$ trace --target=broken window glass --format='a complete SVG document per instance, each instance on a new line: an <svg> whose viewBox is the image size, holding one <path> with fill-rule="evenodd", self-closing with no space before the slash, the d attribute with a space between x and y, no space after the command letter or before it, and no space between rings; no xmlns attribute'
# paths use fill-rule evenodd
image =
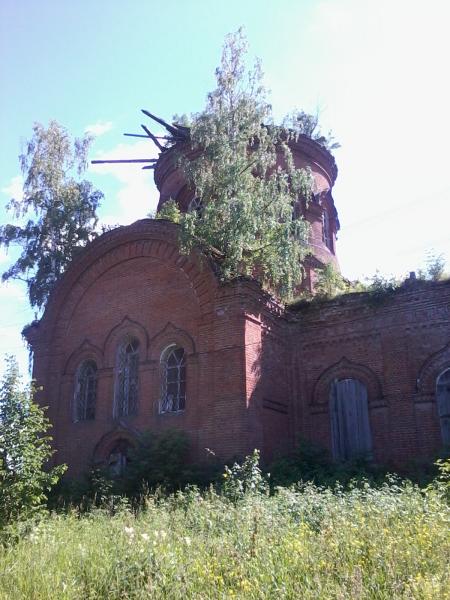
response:
<svg viewBox="0 0 450 600"><path fill-rule="evenodd" d="M94 361L89 360L83 362L80 366L77 372L75 386L75 403L74 420L77 421L91 420L95 418L96 393L97 383L97 367Z"/></svg>
<svg viewBox="0 0 450 600"><path fill-rule="evenodd" d="M162 359L162 389L160 405L160 413L183 411L185 407L186 391L186 366L185 353L183 348L177 346L173 346L167 349Z"/></svg>
<svg viewBox="0 0 450 600"><path fill-rule="evenodd" d="M139 342L135 338L124 342L119 348L117 358L116 383L114 409L114 417L118 418L137 414L138 402L138 378L139 356Z"/></svg>

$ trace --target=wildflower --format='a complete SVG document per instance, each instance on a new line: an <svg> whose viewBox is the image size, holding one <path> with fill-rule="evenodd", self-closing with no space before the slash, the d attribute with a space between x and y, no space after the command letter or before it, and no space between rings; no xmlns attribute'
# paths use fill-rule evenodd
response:
<svg viewBox="0 0 450 600"><path fill-rule="evenodd" d="M134 529L131 527L129 527L125 526L124 529L125 533L131 537L134 535Z"/></svg>
<svg viewBox="0 0 450 600"><path fill-rule="evenodd" d="M142 532L141 537L144 541L148 541L149 539L149 535L147 533L143 533Z"/></svg>

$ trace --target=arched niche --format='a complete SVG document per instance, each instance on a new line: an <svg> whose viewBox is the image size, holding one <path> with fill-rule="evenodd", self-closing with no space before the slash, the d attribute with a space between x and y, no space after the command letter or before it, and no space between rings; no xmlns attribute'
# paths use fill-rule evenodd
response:
<svg viewBox="0 0 450 600"><path fill-rule="evenodd" d="M386 405L385 399L383 398L381 386L377 375L369 368L365 366L351 361L345 357L322 372L314 387L310 406L312 412L328 412L329 406L330 389L334 381L338 380L353 379L358 380L366 386L367 390L369 408L372 408Z"/></svg>
<svg viewBox="0 0 450 600"><path fill-rule="evenodd" d="M105 366L110 367L115 367L116 363L118 347L127 339L136 339L139 344L140 362L147 360L147 356L149 344L148 335L146 329L138 322L125 317L119 324L110 331L105 340L103 350Z"/></svg>
<svg viewBox="0 0 450 600"><path fill-rule="evenodd" d="M150 360L159 362L162 352L169 346L174 344L184 348L186 355L191 355L195 354L196 350L194 341L190 334L169 322L165 326L162 330L155 335L150 341L149 356Z"/></svg>
<svg viewBox="0 0 450 600"><path fill-rule="evenodd" d="M91 343L86 339L69 357L66 362L63 371L63 376L74 376L79 366L82 362L90 360L96 363L97 369L101 369L103 366L103 351L99 348Z"/></svg>
<svg viewBox="0 0 450 600"><path fill-rule="evenodd" d="M436 390L436 381L440 374L450 367L450 342L438 351L427 358L423 364L418 374L417 382L417 401L426 401L434 397Z"/></svg>

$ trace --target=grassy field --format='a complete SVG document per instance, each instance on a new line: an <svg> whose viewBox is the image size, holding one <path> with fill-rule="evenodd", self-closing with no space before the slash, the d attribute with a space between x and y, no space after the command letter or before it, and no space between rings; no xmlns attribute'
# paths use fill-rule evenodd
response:
<svg viewBox="0 0 450 600"><path fill-rule="evenodd" d="M97 509L81 515L74 511L68 514L49 515L33 525L26 526L19 537L0 550L0 599L59 599L195 598L202 599L229 598L257 599L272 598L315 599L391 598L450 599L450 510L443 490L429 488L426 492L411 484L391 481L376 489L368 485L348 490L327 490L308 485L301 488L281 489L274 495L250 494L235 502L213 492L202 494L194 489L165 498L148 496L143 509L136 514L123 503L113 510Z"/></svg>

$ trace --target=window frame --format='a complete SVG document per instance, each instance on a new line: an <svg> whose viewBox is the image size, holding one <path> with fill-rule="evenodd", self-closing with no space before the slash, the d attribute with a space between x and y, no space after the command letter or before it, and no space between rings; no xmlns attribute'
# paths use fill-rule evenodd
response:
<svg viewBox="0 0 450 600"><path fill-rule="evenodd" d="M436 404L442 442L445 447L450 446L450 425L444 428L444 422L450 422L450 367L446 367L436 378ZM446 406L443 406L442 398L445 393L445 400ZM444 392L440 392L440 388L446 388Z"/></svg>
<svg viewBox="0 0 450 600"><path fill-rule="evenodd" d="M159 415L174 414L182 414L186 409L186 401L187 395L186 391L187 385L187 354L184 347L176 343L172 343L163 350L160 357L161 373L161 390L158 411ZM181 359L177 359L178 363L172 366L168 366L168 362L171 356L180 349L183 353ZM177 391L176 398L168 401L168 387L176 383ZM172 372L176 371L176 377L169 381L169 368ZM171 403L169 408L169 402Z"/></svg>
<svg viewBox="0 0 450 600"><path fill-rule="evenodd" d="M95 420L97 397L98 368L94 359L85 359L79 365L76 371L75 378L73 413L73 420L75 423ZM86 371L91 368L91 373ZM82 411L79 409L82 403Z"/></svg>
<svg viewBox="0 0 450 600"><path fill-rule="evenodd" d="M330 252L334 253L333 237L330 217L328 212L327 207L323 207L322 218L322 240Z"/></svg>
<svg viewBox="0 0 450 600"><path fill-rule="evenodd" d="M133 336L129 336L120 343L117 349L116 355L115 378L113 413L113 418L117 419L135 416L138 414L139 390L139 368L140 342L138 338ZM126 351L129 346L134 346L130 352ZM133 393L134 397L129 396ZM126 410L123 409L126 405Z"/></svg>

